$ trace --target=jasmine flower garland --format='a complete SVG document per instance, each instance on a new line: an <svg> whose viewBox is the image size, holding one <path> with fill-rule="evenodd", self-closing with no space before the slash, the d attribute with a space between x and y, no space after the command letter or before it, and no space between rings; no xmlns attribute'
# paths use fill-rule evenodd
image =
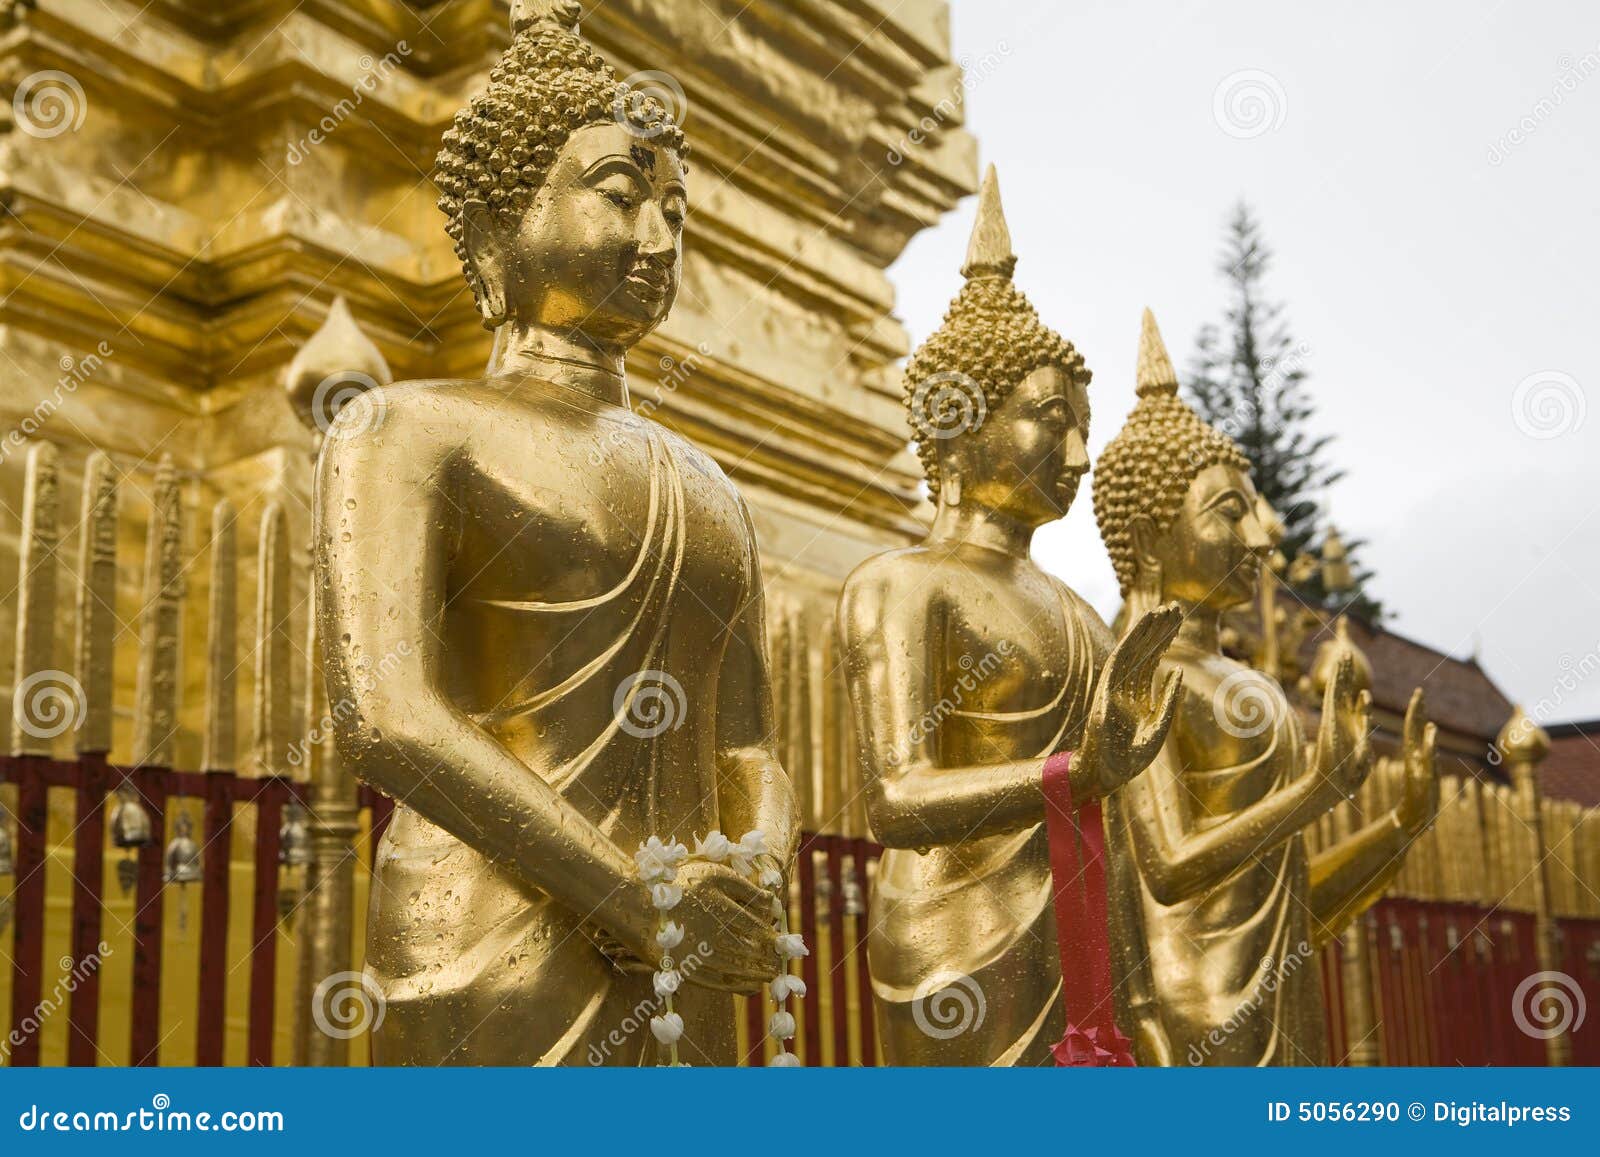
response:
<svg viewBox="0 0 1600 1157"><path fill-rule="evenodd" d="M722 864L773 891L772 914L778 935L776 970L769 989L777 1007L768 1022L768 1036L775 1040L778 1051L770 1063L772 1067L797 1067L800 1059L786 1045L796 1034L796 1018L787 1006L788 997L804 998L807 985L790 971L790 962L809 954L800 934L789 932L786 882L776 857L768 850L764 833L753 829L735 843L716 830L697 840L692 854L681 842L668 843L653 835L635 853L637 877L650 888L652 902L659 915L655 942L662 951L653 980L655 993L664 1003L664 1011L650 1020L652 1035L669 1050L669 1066L683 1066L677 1047L685 1031L681 1015L674 1009L674 996L684 979L672 954L685 937L684 928L668 916L682 899L683 888L675 882L679 866L691 860Z"/></svg>

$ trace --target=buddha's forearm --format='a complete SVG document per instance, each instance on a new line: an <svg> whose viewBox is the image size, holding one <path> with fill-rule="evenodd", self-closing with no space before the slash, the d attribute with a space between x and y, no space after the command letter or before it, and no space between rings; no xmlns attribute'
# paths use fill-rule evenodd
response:
<svg viewBox="0 0 1600 1157"><path fill-rule="evenodd" d="M1149 841L1142 855L1142 872L1158 901L1170 905L1217 885L1251 860L1295 835L1313 818L1321 803L1313 782L1304 777L1210 828L1186 833L1164 847L1157 841Z"/></svg>
<svg viewBox="0 0 1600 1157"><path fill-rule="evenodd" d="M722 791L719 807L724 834L735 840L751 829L763 831L773 854L787 870L797 852L799 824L797 801L788 775L772 754L763 747L749 747L724 753L720 760Z"/></svg>
<svg viewBox="0 0 1600 1157"><path fill-rule="evenodd" d="M913 768L879 780L867 795L869 820L875 837L887 847L921 848L958 843L980 837L1018 830L1040 823L1044 820L1043 765L1037 760L956 768Z"/></svg>
<svg viewBox="0 0 1600 1157"><path fill-rule="evenodd" d="M1404 854L1413 837L1391 811L1315 856L1310 864L1311 904L1314 940L1319 944L1329 941L1378 900L1398 873L1404 861Z"/></svg>
<svg viewBox="0 0 1600 1157"><path fill-rule="evenodd" d="M353 772L498 864L510 867L526 882L548 893L585 920L595 921L630 946L647 941L653 920L647 893L633 877L631 860L548 783L465 716L445 704L426 704L421 694L395 710L370 709L357 712L341 735L340 752ZM361 739L362 733L382 736L376 741Z"/></svg>

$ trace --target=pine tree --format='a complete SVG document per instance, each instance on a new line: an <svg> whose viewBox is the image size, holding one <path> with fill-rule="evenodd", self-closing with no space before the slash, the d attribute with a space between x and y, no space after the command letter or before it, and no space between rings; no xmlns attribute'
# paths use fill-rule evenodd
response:
<svg viewBox="0 0 1600 1157"><path fill-rule="evenodd" d="M1316 553L1327 528L1316 495L1344 476L1326 460L1332 436L1312 433L1314 406L1307 386L1309 345L1294 340L1285 321L1283 305L1267 300L1263 283L1273 256L1248 205L1240 202L1229 221L1218 268L1227 283L1229 298L1222 325L1206 325L1200 332L1188 382L1196 412L1239 442L1252 465L1255 484L1284 522L1284 535L1280 547L1294 576L1293 589L1305 602L1351 611L1375 623L1382 618L1382 607L1366 590L1372 572L1361 569L1357 555L1363 539L1346 541L1355 587L1336 596L1324 590L1320 569L1309 565L1293 566L1295 558Z"/></svg>

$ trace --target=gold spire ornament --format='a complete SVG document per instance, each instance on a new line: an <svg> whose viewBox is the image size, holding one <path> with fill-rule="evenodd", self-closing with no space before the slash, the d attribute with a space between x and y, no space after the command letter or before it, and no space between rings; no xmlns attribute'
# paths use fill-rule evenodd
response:
<svg viewBox="0 0 1600 1157"><path fill-rule="evenodd" d="M1325 538L1321 552L1322 585L1330 594L1341 594L1354 588L1355 582L1353 571L1348 560L1348 551L1337 529L1330 528Z"/></svg>
<svg viewBox="0 0 1600 1157"><path fill-rule="evenodd" d="M679 864L647 886L634 857L648 839L696 840L716 831L755 833L785 869L799 840L794 795L776 752L759 557L746 503L707 453L629 408L626 354L667 317L679 287L687 193L682 134L658 103L631 93L575 30L578 4L521 2L512 5L513 37L485 87L445 132L436 164L440 206L484 325L496 333L489 365L479 379L378 385L338 411L321 449L314 497L316 606L327 688L340 764L397 802L377 851L365 960L387 1013L372 1040L379 1064L642 1064L656 1059L653 1020L669 1018L687 1063L733 1064L737 1055L733 992L756 993L772 978L780 944L771 911L783 884L747 879L722 862ZM651 967L668 949L683 967L667 1013ZM657 905L671 900L671 933L658 940ZM631 118L644 105L649 132Z"/></svg>
<svg viewBox="0 0 1600 1157"><path fill-rule="evenodd" d="M1183 624L1162 668L1184 674L1183 692L1172 731L1148 771L1112 796L1106 813L1118 1012L1143 1064L1282 1065L1325 1063L1326 1049L1317 949L1375 901L1399 870L1407 848L1437 809L1433 726L1425 722L1419 691L1404 722L1404 796L1394 809L1312 857L1302 833L1339 800L1353 795L1371 769L1370 700L1350 654L1338 653L1326 685L1317 737L1309 746L1278 680L1226 657L1219 642L1223 612L1251 603L1273 544L1271 508L1257 495L1241 448L1207 424L1178 396L1178 381L1152 313L1145 311L1140 341L1136 407L1098 462L1094 495L1097 520L1125 598L1124 621L1171 600L1183 611Z"/></svg>
<svg viewBox="0 0 1600 1157"><path fill-rule="evenodd" d="M1064 989L1080 989L1088 978L1061 974L1043 779L1046 762L1072 753L1069 774L1074 801L1098 799L1140 772L1165 739L1181 676L1154 681L1155 664L1179 625L1174 609L1155 609L1116 650L1107 627L1082 599L1031 561L1034 530L1065 516L1088 465L1089 371L1073 346L1047 327L1010 278L1016 264L992 166L984 179L963 286L940 327L911 358L905 378L911 428L939 509L923 542L869 559L847 578L838 605L845 668L872 832L886 848L870 898L868 953L882 1046L891 1065L1046 1065L1066 1029Z"/></svg>

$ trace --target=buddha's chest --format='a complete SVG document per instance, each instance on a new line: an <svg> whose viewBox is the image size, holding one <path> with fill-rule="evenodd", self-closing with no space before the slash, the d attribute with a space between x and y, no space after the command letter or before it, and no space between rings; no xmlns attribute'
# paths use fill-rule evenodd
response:
<svg viewBox="0 0 1600 1157"><path fill-rule="evenodd" d="M1190 799L1201 813L1221 819L1255 803L1300 774L1304 759L1302 730L1294 710L1276 681L1246 667L1221 659L1184 665L1185 691L1175 729L1183 764L1181 774Z"/></svg>
<svg viewBox="0 0 1600 1157"><path fill-rule="evenodd" d="M1038 573L1000 585L973 581L954 613L948 616L938 648L936 709L946 717L943 737L946 756L979 763L1037 755L1064 742L1075 742L1087 714L1098 664L1094 638L1048 576Z"/></svg>
<svg viewBox="0 0 1600 1157"><path fill-rule="evenodd" d="M516 439L499 439L493 451L477 456L460 485L459 530L450 567L453 600L479 603L595 609L610 605L626 615L629 607L665 600L688 617L726 624L738 613L753 581L754 549L740 501L727 478L701 451L637 419L578 422L519 447Z"/></svg>

